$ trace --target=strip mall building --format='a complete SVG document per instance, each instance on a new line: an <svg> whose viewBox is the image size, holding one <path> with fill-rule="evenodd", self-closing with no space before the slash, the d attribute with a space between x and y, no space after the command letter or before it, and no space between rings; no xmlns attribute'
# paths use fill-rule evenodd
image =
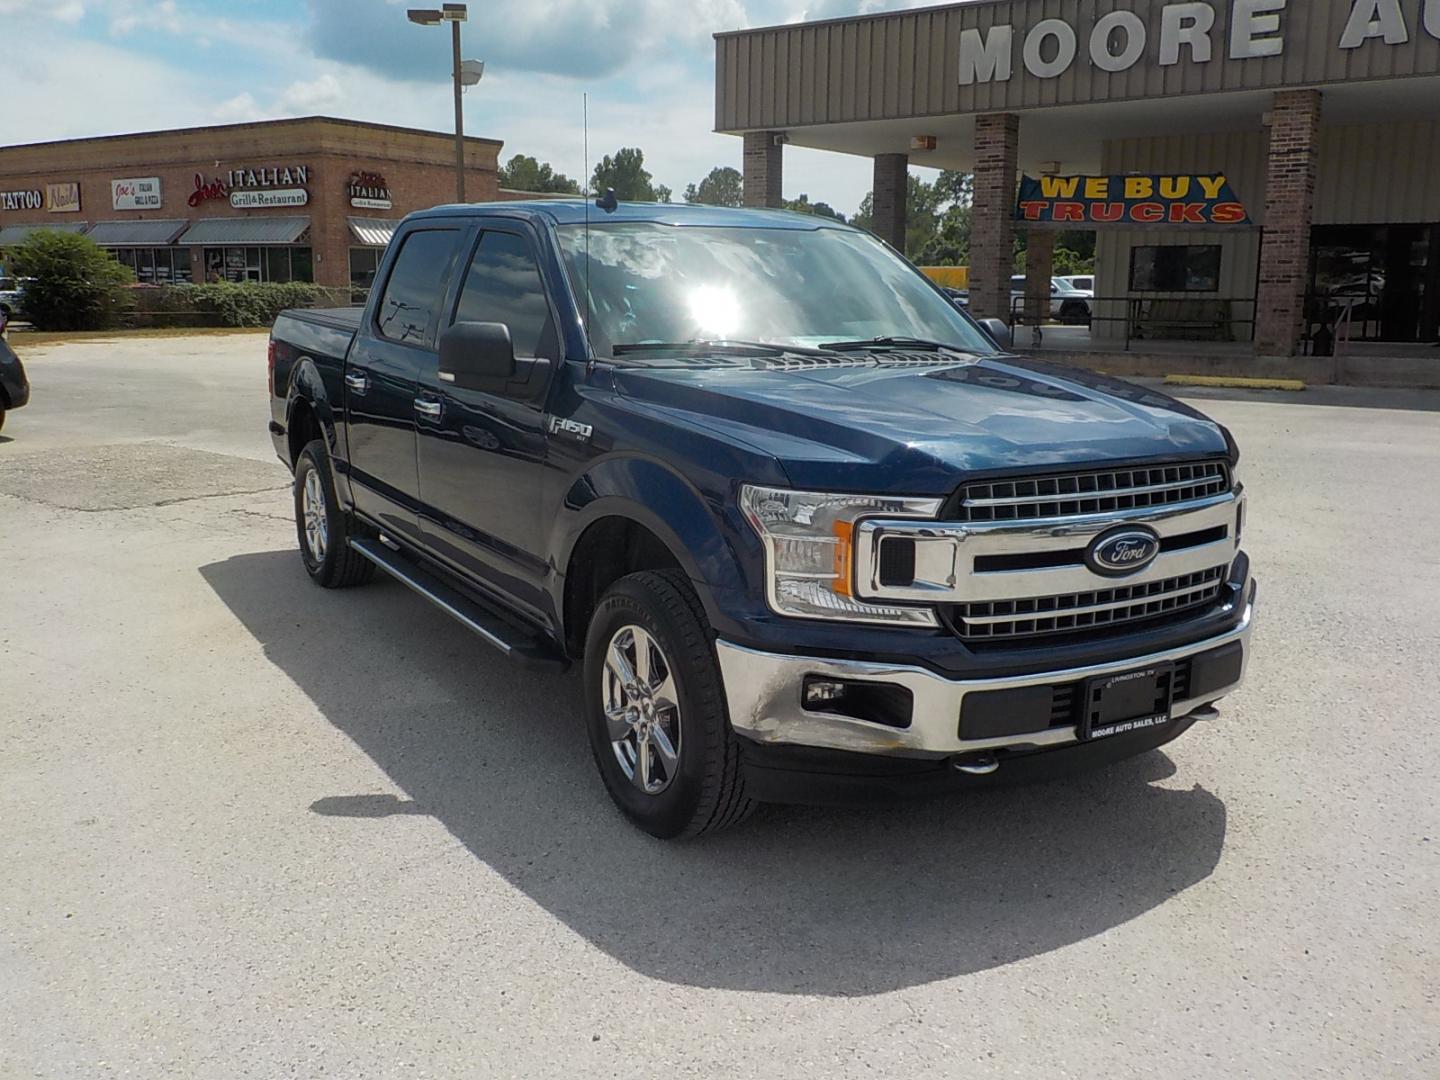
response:
<svg viewBox="0 0 1440 1080"><path fill-rule="evenodd" d="M873 157L876 230L898 247L904 239L906 172L911 163L975 173L970 279L971 309L982 316L1010 316L1012 249L1017 229L1026 230L1032 312L1048 287L1053 239L1058 229L1094 228L1098 245L1094 338L1191 337L1232 342L1234 368L1324 375L1325 337L1414 344L1440 340L1440 0L1102 0L981 0L950 6L717 35L716 129L744 136L745 199L752 205L779 205L786 144Z"/></svg>
<svg viewBox="0 0 1440 1080"><path fill-rule="evenodd" d="M83 232L135 270L140 283L231 281L314 281L324 285L368 287L378 259L399 219L410 211L454 201L456 189L454 136L395 127L319 117L72 140L0 148L0 257L38 228ZM465 140L466 194L472 201L499 198L497 162L502 142L469 137Z"/></svg>

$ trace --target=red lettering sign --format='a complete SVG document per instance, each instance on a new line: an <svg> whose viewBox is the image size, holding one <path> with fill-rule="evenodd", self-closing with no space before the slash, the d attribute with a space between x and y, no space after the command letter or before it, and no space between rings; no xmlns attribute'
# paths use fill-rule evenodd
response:
<svg viewBox="0 0 1440 1080"><path fill-rule="evenodd" d="M1203 213L1207 205L1203 203L1175 203L1170 205L1169 222L1175 224L1205 224L1207 220Z"/></svg>
<svg viewBox="0 0 1440 1080"><path fill-rule="evenodd" d="M1125 204L1121 202L1097 203L1090 205L1091 220L1101 223L1113 223L1123 220L1125 212Z"/></svg>
<svg viewBox="0 0 1440 1080"><path fill-rule="evenodd" d="M207 200L227 198L229 193L224 183L218 179L208 185L201 174L197 173L194 178L195 184L195 189L187 199L187 204L194 209Z"/></svg>
<svg viewBox="0 0 1440 1080"><path fill-rule="evenodd" d="M1025 220L1034 221L1040 220L1042 210L1048 206L1047 203L1035 201L1027 201L1020 204L1021 210Z"/></svg>
<svg viewBox="0 0 1440 1080"><path fill-rule="evenodd" d="M1052 221L1059 222L1085 222L1085 208L1082 203L1074 202L1055 202L1052 213Z"/></svg>
<svg viewBox="0 0 1440 1080"><path fill-rule="evenodd" d="M1157 202L1145 202L1136 204L1131 208L1130 213L1132 220L1142 223L1151 223L1160 222L1165 219L1165 207Z"/></svg>
<svg viewBox="0 0 1440 1080"><path fill-rule="evenodd" d="M1223 202L1215 205L1212 212L1212 221L1217 224L1235 224L1245 222L1249 216L1243 204L1236 202Z"/></svg>

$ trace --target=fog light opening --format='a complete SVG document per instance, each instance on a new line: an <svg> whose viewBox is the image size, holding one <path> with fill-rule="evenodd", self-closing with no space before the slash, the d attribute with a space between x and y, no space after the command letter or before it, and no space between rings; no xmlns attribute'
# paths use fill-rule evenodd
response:
<svg viewBox="0 0 1440 1080"><path fill-rule="evenodd" d="M801 692L801 704L806 711L831 715L902 729L911 726L913 707L913 694L906 687L891 683L838 679L814 675L805 677Z"/></svg>

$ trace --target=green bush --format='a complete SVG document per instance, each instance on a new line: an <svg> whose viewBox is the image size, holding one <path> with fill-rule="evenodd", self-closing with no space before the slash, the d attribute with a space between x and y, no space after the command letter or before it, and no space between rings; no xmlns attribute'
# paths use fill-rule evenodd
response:
<svg viewBox="0 0 1440 1080"><path fill-rule="evenodd" d="M25 284L25 315L39 330L74 330L107 329L118 325L133 303L130 288L134 274L84 235L38 229L13 251L10 262L15 275L35 279Z"/></svg>
<svg viewBox="0 0 1440 1080"><path fill-rule="evenodd" d="M138 321L157 325L186 326L266 327L272 324L279 312L288 308L326 306L345 306L349 301L349 289L333 289L310 283L221 283L199 285L178 285L138 290Z"/></svg>

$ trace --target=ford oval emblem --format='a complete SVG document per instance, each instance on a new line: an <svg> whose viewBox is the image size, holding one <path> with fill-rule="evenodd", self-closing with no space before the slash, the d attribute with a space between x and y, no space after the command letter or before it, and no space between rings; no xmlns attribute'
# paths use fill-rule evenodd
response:
<svg viewBox="0 0 1440 1080"><path fill-rule="evenodd" d="M1085 560L1090 569L1100 575L1113 577L1133 574L1150 565L1159 554L1161 542L1157 533L1145 526L1124 526L1101 534L1090 544L1085 553Z"/></svg>

